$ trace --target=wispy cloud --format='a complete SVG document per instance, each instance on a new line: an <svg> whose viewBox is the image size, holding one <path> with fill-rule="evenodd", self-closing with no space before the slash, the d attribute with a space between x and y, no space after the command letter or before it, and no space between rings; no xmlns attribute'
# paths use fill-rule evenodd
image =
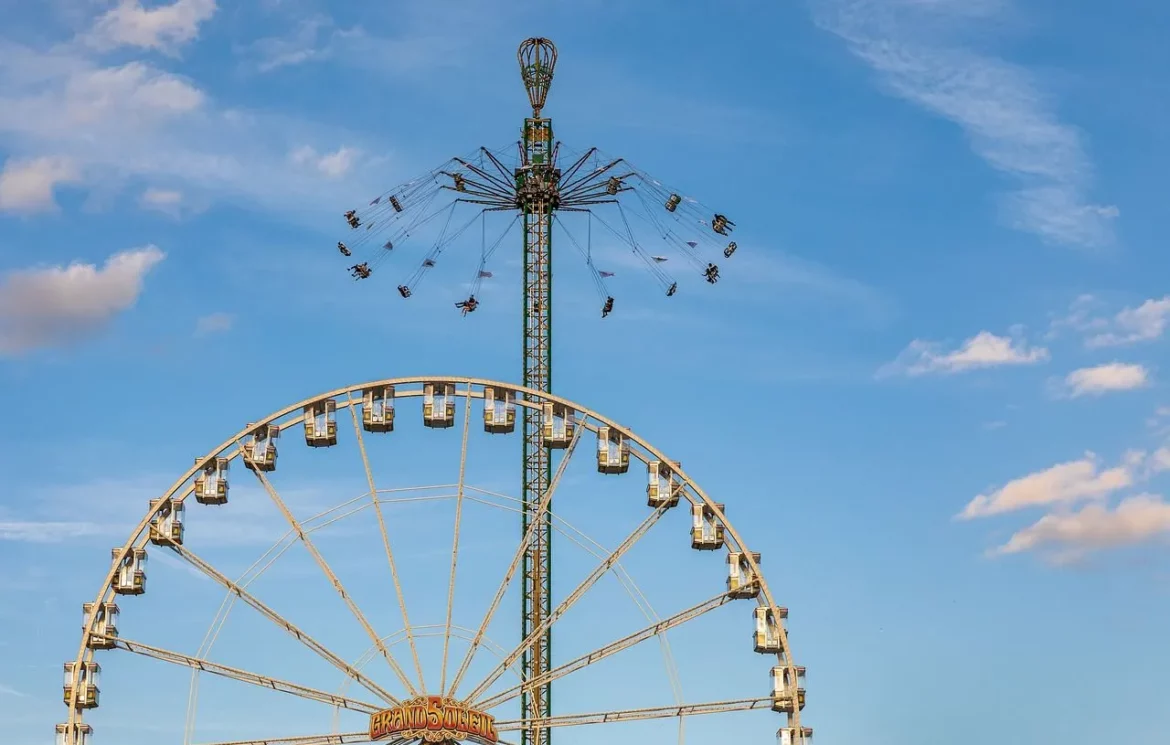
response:
<svg viewBox="0 0 1170 745"><path fill-rule="evenodd" d="M234 326L235 318L232 314L221 312L216 312L198 318L196 322L195 336L202 337L219 333L223 333L231 330Z"/></svg>
<svg viewBox="0 0 1170 745"><path fill-rule="evenodd" d="M0 695L6 695L21 698L28 698L28 695L9 686L4 684L0 684Z"/></svg>
<svg viewBox="0 0 1170 745"><path fill-rule="evenodd" d="M1050 549L1050 557L1060 563L1076 560L1093 551L1145 543L1158 538L1170 538L1170 504L1157 495L1141 494L1123 500L1114 508L1099 504L1090 504L1076 511L1058 512L1044 516L1032 525L1013 534L1007 542L989 552L992 555L1005 555L1040 549Z"/></svg>
<svg viewBox="0 0 1170 745"><path fill-rule="evenodd" d="M1133 390L1145 387L1150 384L1150 374L1148 369L1142 365L1117 362L1113 362L1075 370L1065 377L1062 384L1063 391L1072 398L1090 395L1100 395L1110 392Z"/></svg>
<svg viewBox="0 0 1170 745"><path fill-rule="evenodd" d="M879 369L876 376L880 378L898 375L914 377L930 374L953 374L977 369L1004 366L1031 365L1047 361L1050 355L1046 348L1031 346L1016 333L1013 337L999 336L989 331L981 331L961 344L958 348L948 351L939 343L916 339L892 362Z"/></svg>
<svg viewBox="0 0 1170 745"><path fill-rule="evenodd" d="M1052 103L1033 75L1022 67L976 51L959 39L973 22L994 19L1007 9L1007 3L994 0L970 2L952 0L814 0L815 16L818 24L845 40L852 52L878 72L890 92L958 125L967 135L976 154L991 167L1017 181L1021 187L1005 199L1003 216L1010 225L1056 243L1087 247L1108 244L1112 239L1112 220L1118 216L1117 207L1093 203L1089 196L1093 170L1080 130L1059 120Z"/></svg>
<svg viewBox="0 0 1170 745"><path fill-rule="evenodd" d="M978 495L968 503L958 517L965 520L1010 512L1022 509L1072 503L1105 497L1134 483L1135 473L1145 455L1139 453L1127 455L1122 464L1102 470L1100 460L1092 453L1086 453L1081 459L1058 464L1037 472L1012 480L1005 485L986 494Z"/></svg>

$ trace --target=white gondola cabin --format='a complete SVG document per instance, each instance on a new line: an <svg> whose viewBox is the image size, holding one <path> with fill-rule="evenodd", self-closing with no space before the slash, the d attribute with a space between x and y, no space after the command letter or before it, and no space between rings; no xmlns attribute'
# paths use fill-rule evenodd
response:
<svg viewBox="0 0 1170 745"><path fill-rule="evenodd" d="M423 417L424 425L431 428L448 428L453 426L455 417L455 385L451 383L429 383L424 383L423 392Z"/></svg>
<svg viewBox="0 0 1170 745"><path fill-rule="evenodd" d="M394 403L395 391L394 387L386 385L363 390L362 425L366 431L374 433L392 432L394 428L394 416L395 410Z"/></svg>
<svg viewBox="0 0 1170 745"><path fill-rule="evenodd" d="M788 609L782 607L775 610L763 606L754 608L755 621L754 644L754 651L763 654L777 654L783 651L781 631L787 631L784 622L788 616Z"/></svg>
<svg viewBox="0 0 1170 745"><path fill-rule="evenodd" d="M106 602L97 606L96 616L93 631L87 642L87 646L91 649L110 649L115 646L113 641L117 636L118 606L113 602ZM95 603L84 603L83 608L83 615L82 630L87 629L95 607Z"/></svg>
<svg viewBox="0 0 1170 745"><path fill-rule="evenodd" d="M77 709L91 709L99 706L101 668L96 662L88 661L79 664L74 661L64 663L63 698L64 703L69 704L74 693L74 687L77 687Z"/></svg>
<svg viewBox="0 0 1170 745"><path fill-rule="evenodd" d="M489 433L513 433L515 426L516 413L512 390L484 387L484 430Z"/></svg>
<svg viewBox="0 0 1170 745"><path fill-rule="evenodd" d="M673 469L669 464L659 461L652 461L648 463L647 505L656 508L664 506L668 508L676 506L679 502L682 485L677 479ZM676 462L674 467L681 467L680 463Z"/></svg>
<svg viewBox="0 0 1170 745"><path fill-rule="evenodd" d="M195 478L194 496L197 503L207 505L219 505L226 504L228 500L229 480L228 481L229 462L227 458L217 457L206 463ZM200 463L204 459L198 458L195 463Z"/></svg>
<svg viewBox="0 0 1170 745"><path fill-rule="evenodd" d="M609 474L622 474L627 472L629 467L630 453L629 445L621 433L608 426L600 426L597 433L598 439L597 467L600 473Z"/></svg>
<svg viewBox="0 0 1170 745"><path fill-rule="evenodd" d="M554 449L566 449L572 440L576 428L575 411L561 404L552 402L547 402L543 404L542 418L543 442L546 447Z"/></svg>
<svg viewBox="0 0 1170 745"><path fill-rule="evenodd" d="M328 447L337 444L336 401L333 399L325 399L304 407L304 427L306 444L311 447Z"/></svg>
<svg viewBox="0 0 1170 745"><path fill-rule="evenodd" d="M276 442L279 437L280 431L278 426L273 424L267 424L260 426L253 430L250 440L243 444L243 459L246 467L254 472L271 472L275 470L278 456Z"/></svg>
<svg viewBox="0 0 1170 745"><path fill-rule="evenodd" d="M728 565L729 573L727 581L728 594L734 598L754 598L758 596L760 589L760 585L758 575L752 567L747 553L741 552L728 552ZM752 552L751 557L758 564L761 558L760 552Z"/></svg>
<svg viewBox="0 0 1170 745"><path fill-rule="evenodd" d="M792 713L797 705L801 711L805 706L805 667L792 668L780 666L772 667L773 690L772 695L772 711Z"/></svg>
<svg viewBox="0 0 1170 745"><path fill-rule="evenodd" d="M789 727L782 727L777 732L777 745L812 745L813 741L813 729L809 727L802 727L799 732L797 728Z"/></svg>
<svg viewBox="0 0 1170 745"><path fill-rule="evenodd" d="M693 504L692 511L692 548L699 550L716 550L722 548L724 544L724 526L718 521L712 508L704 503ZM724 509L723 504L717 505L720 512Z"/></svg>
<svg viewBox="0 0 1170 745"><path fill-rule="evenodd" d="M151 520L149 541L154 544L163 546L182 545L184 530L183 517L184 507L182 502L175 502L168 498L160 505L160 500L150 500L150 508L153 512L158 508Z"/></svg>
<svg viewBox="0 0 1170 745"><path fill-rule="evenodd" d="M111 553L116 570L112 586L115 593L126 595L139 595L145 592L146 571L147 557L145 549L139 548L132 549L128 554L123 555L123 548L114 548Z"/></svg>
<svg viewBox="0 0 1170 745"><path fill-rule="evenodd" d="M93 732L92 727L88 724L81 722L76 722L72 724L64 723L56 725L56 745L90 745L90 738Z"/></svg>

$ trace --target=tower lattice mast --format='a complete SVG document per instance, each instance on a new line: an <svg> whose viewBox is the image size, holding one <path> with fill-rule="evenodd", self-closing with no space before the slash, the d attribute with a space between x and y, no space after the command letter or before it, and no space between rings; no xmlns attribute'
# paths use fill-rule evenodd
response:
<svg viewBox="0 0 1170 745"><path fill-rule="evenodd" d="M524 120L520 165L515 170L517 204L522 212L524 250L523 385L537 390L551 392L552 291L551 234L553 211L558 207L560 172L555 162L551 119L541 117L557 59L556 47L546 38L527 39L518 48L518 59L533 115ZM551 615L551 522L538 508L551 482L551 451L544 446L541 414L530 408L523 408L523 536L533 520L539 522L527 544L522 567L523 578L521 636L525 640ZM551 669L551 630L545 630L522 657L522 668L525 680L534 679ZM521 709L531 720L551 717L551 684L546 682L522 694ZM548 727L522 729L520 745L548 745L552 736Z"/></svg>

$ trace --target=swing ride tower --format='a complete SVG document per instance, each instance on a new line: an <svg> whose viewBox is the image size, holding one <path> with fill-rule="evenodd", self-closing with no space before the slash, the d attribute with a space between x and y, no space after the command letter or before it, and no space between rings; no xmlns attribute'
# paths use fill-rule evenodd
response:
<svg viewBox="0 0 1170 745"><path fill-rule="evenodd" d="M614 299L605 280L615 272L600 270L594 262L591 234L594 220L641 261L668 298L676 294L679 284L664 266L668 255L652 255L634 229L637 218L712 286L720 280L718 262L732 257L738 246L729 236L736 226L731 220L667 186L622 158L603 155L596 146L563 158L568 151L553 136L552 120L543 115L558 56L551 40L537 37L524 40L516 53L531 112L523 121L520 140L505 149L478 148L472 155L453 158L424 174L377 196L364 208L345 212L352 239L336 244L344 258L365 252L349 270L355 280L365 280L438 218L446 216L438 235L416 269L397 289L402 298L411 299L420 282L435 270L441 253L477 220L485 220L479 265L468 295L454 306L466 317L479 307L481 281L493 276L485 264L517 222L522 230L523 362L522 389L549 396L552 388L552 237L555 225L565 245L581 254L598 293L603 319L614 310ZM562 461L575 414L572 409L525 395L512 423L491 426L510 433L515 423L522 429L522 518L520 664L519 708L529 725L520 729L519 745L551 745L553 667L551 627L557 619L551 593L554 461ZM511 221L489 249L485 232L488 214L511 216ZM613 456L620 464L624 445L607 437L599 441L599 469ZM569 231L565 218L576 213L590 221L585 248ZM454 211L470 204L476 213L460 227L451 230ZM799 711L795 711L789 728L800 740ZM454 199L433 209L439 194L454 192ZM601 213L617 213L612 225ZM514 404L506 397L498 401L507 408Z"/></svg>
<svg viewBox="0 0 1170 745"><path fill-rule="evenodd" d="M523 240L523 386L544 392L551 392L552 290L551 240L553 211L557 206L561 174L552 157L552 121L542 115L557 60L557 50L549 39L529 38L518 49L518 62L533 114L524 120L521 162L515 170L516 201L522 216ZM551 450L544 446L541 414L527 407L523 411L523 434L522 535L529 536L523 560L521 639L528 639L535 631L538 635L522 657L521 666L525 680L540 679L551 667L551 629L541 629L551 612L551 523L539 508L552 478ZM544 720L551 716L551 681L522 691L520 707L530 718ZM548 745L551 733L549 728L523 729L520 745ZM535 521L538 527L529 532L529 525Z"/></svg>

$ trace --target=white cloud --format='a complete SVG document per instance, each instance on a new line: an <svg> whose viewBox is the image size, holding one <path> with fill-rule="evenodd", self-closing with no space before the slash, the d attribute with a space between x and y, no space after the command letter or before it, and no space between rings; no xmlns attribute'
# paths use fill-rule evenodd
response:
<svg viewBox="0 0 1170 745"><path fill-rule="evenodd" d="M152 245L112 255L102 267L78 262L68 265L12 271L0 280L0 355L14 355L40 348L69 344L99 331L121 313L133 306L142 291L145 275L164 258L163 252Z"/></svg>
<svg viewBox="0 0 1170 745"><path fill-rule="evenodd" d="M183 199L182 193L174 190L164 190L151 187L146 189L140 197L139 203L143 208L157 211L174 216L178 216Z"/></svg>
<svg viewBox="0 0 1170 745"><path fill-rule="evenodd" d="M988 494L981 494L972 499L958 516L961 520L995 515L1027 508L1050 506L1103 498L1132 485L1135 479L1135 472L1142 462L1144 453L1129 453L1120 465L1102 471L1100 462L1094 454L1088 452L1082 459L1062 463L1011 481Z"/></svg>
<svg viewBox="0 0 1170 745"><path fill-rule="evenodd" d="M355 146L321 157L321 166L308 168L290 161L289 143L335 142L355 135L290 117L218 106L192 81L140 61L114 66L102 66L77 46L59 45L43 50L0 41L0 149L33 155L50 154L73 163L87 183L108 191L126 183L165 184L168 190L182 191L184 203L207 205L218 199L230 199L301 216L361 200L367 194L378 193L393 176L384 157L366 155L357 163ZM347 177L322 200L321 180L344 170ZM363 153L376 153L378 148L361 147ZM403 169L422 169L418 163Z"/></svg>
<svg viewBox="0 0 1170 745"><path fill-rule="evenodd" d="M230 331L234 324L234 316L230 314L222 312L217 312L200 317L196 322L195 335L199 337Z"/></svg>
<svg viewBox="0 0 1170 745"><path fill-rule="evenodd" d="M1155 340L1161 337L1170 323L1170 295L1157 299L1149 299L1136 307L1123 309L1111 321L1109 331L1091 336L1086 341L1086 345L1092 348L1130 344L1138 342Z"/></svg>
<svg viewBox="0 0 1170 745"><path fill-rule="evenodd" d="M1012 554L1043 548L1055 548L1062 559L1074 559L1092 551L1144 543L1161 536L1170 536L1170 505L1155 495L1143 494L1123 499L1113 510L1101 504L1090 504L1075 512L1064 512L1045 515L1034 524L1016 533L1003 545L993 550L994 555Z"/></svg>
<svg viewBox="0 0 1170 745"><path fill-rule="evenodd" d="M1108 392L1132 390L1144 387L1149 384L1149 371L1142 365L1113 362L1076 370L1067 375L1064 380L1064 388L1072 398L1088 395L1100 395Z"/></svg>
<svg viewBox="0 0 1170 745"><path fill-rule="evenodd" d="M57 157L41 157L21 160L9 159L0 173L0 211L27 213L47 211L57 208L53 191L58 185L79 183L80 174L76 166L70 159Z"/></svg>
<svg viewBox="0 0 1170 745"><path fill-rule="evenodd" d="M216 0L178 0L168 5L145 8L139 0L120 0L117 5L98 18L86 40L99 49L111 49L126 46L171 53L183 45L197 38L200 25L211 18L217 9Z"/></svg>
<svg viewBox="0 0 1170 745"><path fill-rule="evenodd" d="M343 146L333 153L320 154L313 148L309 146L303 146L293 151L290 156L293 163L313 169L328 178L335 179L347 174L354 164L357 151Z"/></svg>
<svg viewBox="0 0 1170 745"><path fill-rule="evenodd" d="M1109 243L1117 207L1090 203L1088 193L1093 171L1079 130L1060 121L1032 75L1020 67L970 49L956 39L975 18L994 19L1007 3L905 0L817 0L814 5L817 23L845 40L852 52L878 72L892 93L958 125L967 135L976 154L994 169L1011 177L1022 185L1004 201L1004 219L1013 226L1051 241L1078 246L1092 246Z"/></svg>
<svg viewBox="0 0 1170 745"><path fill-rule="evenodd" d="M1150 468L1153 473L1158 473L1170 470L1170 447L1162 447L1155 451L1150 458Z"/></svg>
<svg viewBox="0 0 1170 745"><path fill-rule="evenodd" d="M1050 358L1047 348L1030 346L1023 339L999 336L987 331L982 331L965 341L959 348L948 352L942 350L939 344L922 340L915 340L901 353L895 361L886 365L877 372L879 377L901 374L909 376L918 376L931 373L950 374L976 369L1012 365L1028 365L1043 362Z"/></svg>

